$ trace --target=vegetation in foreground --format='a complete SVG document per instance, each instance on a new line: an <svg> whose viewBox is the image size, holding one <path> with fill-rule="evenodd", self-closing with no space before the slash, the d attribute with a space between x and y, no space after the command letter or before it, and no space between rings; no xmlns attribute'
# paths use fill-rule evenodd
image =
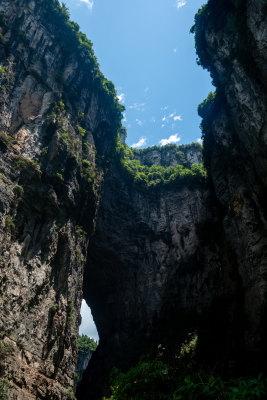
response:
<svg viewBox="0 0 267 400"><path fill-rule="evenodd" d="M260 375L257 377L247 377L225 380L217 376L202 373L196 374L191 369L191 374L182 375L177 379L175 370L168 365L160 361L153 361L151 362L142 362L132 368L127 373L122 373L117 370L113 370L111 378L111 386L112 396L105 400L203 400L207 399L216 400L243 400L266 399L267 391L267 379Z"/></svg>

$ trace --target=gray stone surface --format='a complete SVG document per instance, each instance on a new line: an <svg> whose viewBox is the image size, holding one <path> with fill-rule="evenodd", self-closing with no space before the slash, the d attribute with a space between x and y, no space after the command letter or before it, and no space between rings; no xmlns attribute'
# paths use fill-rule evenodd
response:
<svg viewBox="0 0 267 400"><path fill-rule="evenodd" d="M248 374L265 368L266 352L265 340L267 220L266 197L267 158L266 89L266 6L263 0L245 1L246 12L242 14L248 34L246 52L249 61L245 63L235 54L245 40L233 30L234 8L222 17L220 24L206 23L204 31L204 39L218 89L220 105L212 116L205 141L206 163L210 175L207 183L176 184L147 189L136 184L124 172L118 160L110 157L114 146L114 115L83 63L71 51L67 57L53 27L44 17L47 3L34 0L1 0L0 9L8 25L1 28L5 44L0 46L0 256L0 341L8 349L1 363L9 383L9 400L44 399L67 399L72 397L73 378L77 354L76 341L78 332L80 304L83 296L91 307L101 340L77 392L77 398L98 400L108 384L108 376L112 367L127 368L162 343L175 352L190 332L197 332L199 337L199 361L209 367L216 365L228 374ZM201 151L184 148L166 146L163 150L153 149L136 153L142 164L173 165L201 162ZM83 145L77 126L79 122L75 97L70 89L79 94L79 113L84 113L87 146ZM53 116L53 108L64 97L66 113L61 109ZM84 165L84 158L89 162L90 171Z"/></svg>

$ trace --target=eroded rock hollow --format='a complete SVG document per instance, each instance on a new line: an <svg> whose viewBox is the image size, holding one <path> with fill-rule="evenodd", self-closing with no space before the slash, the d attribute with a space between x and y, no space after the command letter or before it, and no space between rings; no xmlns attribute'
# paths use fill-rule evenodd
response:
<svg viewBox="0 0 267 400"><path fill-rule="evenodd" d="M85 298L91 308L100 336L100 343L77 390L77 399L100 399L108 385L108 378L112 367L128 369L146 353L152 353L160 343L175 352L190 333L198 334L197 361L202 365L216 366L221 373L229 375L265 371L266 345L266 289L267 210L266 206L267 144L266 106L267 52L266 5L264 0L238 2L229 0L211 1L197 14L195 23L196 46L200 63L211 72L216 89L199 108L204 138L204 161L208 177L203 173L201 148L196 145L147 149L132 153L117 137L121 128L121 110L113 85L100 72L89 41L80 33L77 25L69 21L66 9L53 0L0 0L0 216L1 220L0 273L0 325L1 379L8 379L8 399L71 399L77 351L76 347L81 299ZM160 166L167 169L164 179L159 176Z"/></svg>

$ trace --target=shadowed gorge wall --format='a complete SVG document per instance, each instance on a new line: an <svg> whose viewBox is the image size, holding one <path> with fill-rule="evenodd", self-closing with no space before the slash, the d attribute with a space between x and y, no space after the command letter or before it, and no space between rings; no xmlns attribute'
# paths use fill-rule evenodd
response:
<svg viewBox="0 0 267 400"><path fill-rule="evenodd" d="M10 399L71 399L77 351L76 345L81 299L85 298L91 308L100 335L100 343L77 390L77 399L100 399L107 387L109 374L113 366L127 369L148 353L152 356L160 343L170 352L176 353L189 333L197 332L199 338L196 359L201 367L216 367L221 374L241 375L265 370L266 346L266 188L267 165L266 88L267 54L266 5L264 0L244 1L212 0L197 14L194 29L199 62L211 72L216 89L199 107L204 138L204 160L208 173L207 179L200 167L191 164L201 162L200 146L153 148L132 153L125 147L116 143L123 108L118 103L113 85L100 72L89 41L80 33L77 25L69 21L66 10L55 0L1 0L0 7L0 234L1 239L0 254L0 380L7 379ZM173 166L164 180L164 167ZM130 159L122 158L123 151Z"/></svg>
<svg viewBox="0 0 267 400"><path fill-rule="evenodd" d="M266 6L264 2L210 1L196 16L195 34L199 62L210 70L217 92L209 96L198 109L203 119L204 153L209 179L207 186L182 187L178 185L171 189L146 192L128 182L114 167L105 182L97 224L85 274L85 295L97 311L95 315L100 330L103 334L103 340L89 370L80 391L93 393L101 365L106 367L113 355L106 350L116 343L115 357L110 364L126 369L152 348L161 343L173 349L178 348L188 332L197 331L199 336L197 359L201 366L217 366L218 372L229 376L247 374L265 370L266 284L266 173ZM151 159L144 154L140 160L148 163L159 162L160 157L151 150ZM99 282L97 298L91 295L95 291L88 282ZM106 273L111 286L104 285ZM101 302L105 295L109 300L105 303ZM107 339L103 332L109 332Z"/></svg>
<svg viewBox="0 0 267 400"><path fill-rule="evenodd" d="M1 372L9 382L9 399L62 399L71 398L77 350L76 345L82 296L82 280L88 242L94 230L104 167L99 161L101 156L107 156L114 145L120 121L120 107L114 98L111 84L109 93L103 85L109 85L99 71L89 43L77 39L74 31L67 27L58 2L26 1L13 1L0 2L1 23L0 52L0 143L1 193L0 197L1 217L0 319L1 339ZM64 36L64 46L58 39L58 35ZM64 29L73 34L68 37Z"/></svg>

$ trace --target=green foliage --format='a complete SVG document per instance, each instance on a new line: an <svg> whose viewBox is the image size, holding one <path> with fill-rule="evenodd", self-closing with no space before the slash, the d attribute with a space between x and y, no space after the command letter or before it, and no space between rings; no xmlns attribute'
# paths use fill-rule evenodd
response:
<svg viewBox="0 0 267 400"><path fill-rule="evenodd" d="M11 232L13 232L15 229L15 224L14 220L11 216L7 216L5 221L5 225L7 229Z"/></svg>
<svg viewBox="0 0 267 400"><path fill-rule="evenodd" d="M81 354L87 354L91 351L95 351L97 347L98 344L97 343L94 339L89 337L86 335L82 334L81 337L79 334L78 341L78 353Z"/></svg>
<svg viewBox="0 0 267 400"><path fill-rule="evenodd" d="M82 237L84 237L84 239L87 235L86 231L84 230L83 229L81 226L77 226L76 229L76 233Z"/></svg>
<svg viewBox="0 0 267 400"><path fill-rule="evenodd" d="M198 115L204 119L210 118L211 114L213 110L214 103L216 96L216 92L210 92L206 99L198 106Z"/></svg>
<svg viewBox="0 0 267 400"><path fill-rule="evenodd" d="M33 169L37 174L39 176L41 173L40 166L37 162L33 160L28 158L21 155L14 155L13 157L17 167L20 169L24 169L29 168Z"/></svg>
<svg viewBox="0 0 267 400"><path fill-rule="evenodd" d="M7 380L8 379L0 379L0 400L8 400L8 392L9 384Z"/></svg>
<svg viewBox="0 0 267 400"><path fill-rule="evenodd" d="M69 143L69 136L67 132L62 132L60 135L60 139L64 144L68 145Z"/></svg>
<svg viewBox="0 0 267 400"><path fill-rule="evenodd" d="M57 309L58 311L58 305L56 303L52 303L54 304L51 304L50 308L50 312L53 314L56 313Z"/></svg>
<svg viewBox="0 0 267 400"><path fill-rule="evenodd" d="M117 370L113 370L111 377L112 383L111 389L113 394L109 400L159 400L168 399L168 395L167 390L169 378L169 367L160 361L154 361L150 362L142 362L125 373L121 373Z"/></svg>
<svg viewBox="0 0 267 400"><path fill-rule="evenodd" d="M127 145L123 145L118 141L117 143L116 152L119 158L124 171L132 178L134 182L139 184L146 188L157 187L164 185L189 184L195 182L205 182L206 176L206 172L202 164L193 164L190 169L180 165L167 167L152 165L153 166L141 165L139 160L134 158L134 152Z"/></svg>
<svg viewBox="0 0 267 400"><path fill-rule="evenodd" d="M232 52L229 54L228 59L220 60L224 63L226 72L230 67L231 69L232 60L237 59L243 66L248 73L254 77L257 73L250 51L248 50L251 46L248 32L249 32L247 24L247 5L245 1L241 0L210 0L200 8L195 16L195 23L191 28L190 32L195 34L195 46L198 58L197 63L201 65L206 69L210 71L213 79L213 84L217 87L221 86L216 76L211 54L207 51L206 32L214 36L217 32L221 30L223 26L227 25L228 35L229 41L232 41Z"/></svg>
<svg viewBox="0 0 267 400"><path fill-rule="evenodd" d="M204 380L200 377L197 379L193 379L189 376L186 376L183 381L178 387L173 394L173 400L189 400L210 399L241 400L266 399L265 395L267 394L267 379L263 379L261 374L256 378L241 378L224 381L218 377L210 376L208 380Z"/></svg>
<svg viewBox="0 0 267 400"><path fill-rule="evenodd" d="M198 113L202 120L200 126L202 131L203 147L203 157L205 165L208 169L209 164L210 166L209 159L211 154L212 148L212 123L215 116L221 108L223 104L223 95L218 90L215 92L210 92L208 96L198 107Z"/></svg>
<svg viewBox="0 0 267 400"><path fill-rule="evenodd" d="M23 186L16 184L14 188L14 193L20 198L23 196L24 190Z"/></svg>
<svg viewBox="0 0 267 400"><path fill-rule="evenodd" d="M90 169L91 165L91 164L89 160L85 159L82 160L83 167L87 168L88 166Z"/></svg>
<svg viewBox="0 0 267 400"><path fill-rule="evenodd" d="M79 373L75 372L74 375L74 387L76 387L80 381L81 378Z"/></svg>
<svg viewBox="0 0 267 400"><path fill-rule="evenodd" d="M12 78L13 74L13 65L15 64L8 59L7 59L4 61L8 64L6 66L2 65L0 69L0 75L1 85L0 89L4 92L6 92L6 85L9 84ZM0 41L3 45L5 43L5 39L1 32L0 33ZM1 27L0 29L1 31Z"/></svg>
<svg viewBox="0 0 267 400"><path fill-rule="evenodd" d="M82 128L79 124L77 127L77 128L79 132L79 134L83 137L84 137L86 133L86 129Z"/></svg>
<svg viewBox="0 0 267 400"><path fill-rule="evenodd" d="M231 379L226 381L219 377L211 375L207 376L203 373L197 373L191 370L191 375L177 376L175 369L166 364L158 361L142 362L125 373L121 373L117 370L113 370L111 376L111 386L112 396L108 400L201 400L252 400L257 399L262 400L266 398L267 390L267 379L260 375L257 377L239 378Z"/></svg>
<svg viewBox="0 0 267 400"><path fill-rule="evenodd" d="M83 257L82 251L80 246L77 246L75 250L76 258L78 261L82 261Z"/></svg>
<svg viewBox="0 0 267 400"><path fill-rule="evenodd" d="M45 15L45 20L66 54L67 55L73 52L80 63L88 72L87 77L88 83L91 81L95 88L101 92L101 96L108 105L113 115L113 124L119 129L122 116L123 106L119 104L116 92L113 83L107 80L99 69L99 65L93 51L92 42L87 39L86 35L81 32L78 24L70 20L69 12L68 9L64 3L60 4L59 0L37 0L39 4L46 5L42 9Z"/></svg>
<svg viewBox="0 0 267 400"><path fill-rule="evenodd" d="M69 388L66 388L67 393L68 391L68 400L74 400L76 399L75 395L73 391L73 388L72 387L68 387Z"/></svg>
<svg viewBox="0 0 267 400"><path fill-rule="evenodd" d="M10 346L4 341L6 334L3 330L0 330L0 400L8 400L8 381L5 379L1 379L3 376L6 370L6 361L7 357L13 350L11 346Z"/></svg>
<svg viewBox="0 0 267 400"><path fill-rule="evenodd" d="M207 49L205 35L207 28L212 29L216 32L221 29L225 21L230 12L234 10L233 2L229 0L210 0L199 9L195 16L195 23L191 28L190 32L195 34L195 46L198 57L197 63L212 72L212 63L208 54Z"/></svg>
<svg viewBox="0 0 267 400"><path fill-rule="evenodd" d="M210 62L208 54L206 49L205 32L204 28L207 26L207 22L209 17L208 7L207 3L200 8L195 16L195 23L192 27L190 31L190 32L195 34L195 43L196 51L198 56L197 63L205 68L209 69L210 67Z"/></svg>
<svg viewBox="0 0 267 400"><path fill-rule="evenodd" d="M14 138L10 135L7 136L7 137L9 141L13 144L15 144L19 141L18 140Z"/></svg>
<svg viewBox="0 0 267 400"><path fill-rule="evenodd" d="M0 330L0 361L4 360L7 356L8 354L12 352L12 348L4 342L4 337L5 339L6 333L4 331Z"/></svg>
<svg viewBox="0 0 267 400"><path fill-rule="evenodd" d="M62 174L58 172L57 171L56 175L62 182L64 179Z"/></svg>

